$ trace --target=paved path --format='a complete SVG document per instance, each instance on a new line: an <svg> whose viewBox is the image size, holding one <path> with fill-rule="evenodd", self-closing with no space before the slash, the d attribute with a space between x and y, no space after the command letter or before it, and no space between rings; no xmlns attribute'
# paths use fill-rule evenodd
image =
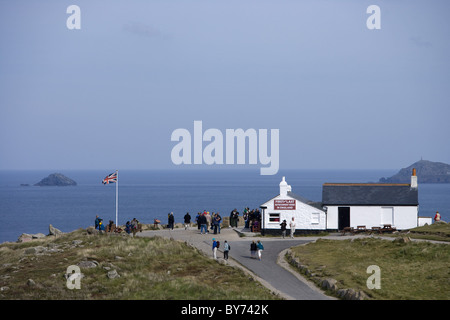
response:
<svg viewBox="0 0 450 320"><path fill-rule="evenodd" d="M283 250L296 245L303 244L316 240L318 238L303 238L300 240L295 239L293 240L289 239L257 237L240 237L237 232L230 228L226 228L222 229L221 234L216 235L212 234L201 235L196 227L186 230L182 229L151 231L144 231L137 236L159 236L172 238L175 240L185 241L190 244L201 250L206 254L212 257L212 239L215 238L222 243L216 257L223 259L222 249L224 241L227 240L231 247L229 255L230 258L228 262L232 265L240 265L251 271L262 284L278 293L283 297L290 300L312 300L335 299L326 295L305 279L299 275L291 272L282 267L277 262L279 255ZM250 243L254 240L261 240L265 249L262 254L262 260L253 259L250 254Z"/></svg>
<svg viewBox="0 0 450 320"><path fill-rule="evenodd" d="M212 258L212 239L215 238L221 242L221 247L216 255L221 260L223 256L222 250L224 241L227 240L231 247L228 264L240 267L246 272L250 271L254 277L264 285L286 299L293 300L312 300L335 299L326 295L313 284L297 273L288 271L289 268L284 260L280 258L280 253L286 249L298 245L303 244L317 240L319 237L313 237L297 238L293 240L288 238L284 239L275 237L240 237L234 229L228 228L222 229L221 234L216 235L212 234L201 235L196 227L185 230L182 228L171 230L145 231L136 235L149 237L154 236L159 236L171 238L187 242L205 253ZM254 240L261 240L265 249L262 255L262 262L256 259L252 259L250 253L250 243ZM338 236L331 235L320 238L338 240L352 239L363 237L368 237L365 235L351 235L347 236L337 235ZM447 242L429 241L431 242L450 244ZM392 240L395 238L383 237L383 239ZM416 240L412 239L412 241L428 241L430 240Z"/></svg>

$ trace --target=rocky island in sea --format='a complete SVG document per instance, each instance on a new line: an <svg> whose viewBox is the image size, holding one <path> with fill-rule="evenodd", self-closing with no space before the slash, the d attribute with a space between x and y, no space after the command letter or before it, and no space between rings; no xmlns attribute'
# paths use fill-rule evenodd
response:
<svg viewBox="0 0 450 320"><path fill-rule="evenodd" d="M419 183L450 183L450 165L445 163L428 161L429 160L420 160L406 168L401 169L398 173L388 178L382 178L378 181L381 183L410 183L412 169L415 168L417 172L417 175Z"/></svg>
<svg viewBox="0 0 450 320"><path fill-rule="evenodd" d="M33 185L36 186L76 186L77 184L75 181L59 173L55 173L51 174L47 177L43 179L39 182Z"/></svg>

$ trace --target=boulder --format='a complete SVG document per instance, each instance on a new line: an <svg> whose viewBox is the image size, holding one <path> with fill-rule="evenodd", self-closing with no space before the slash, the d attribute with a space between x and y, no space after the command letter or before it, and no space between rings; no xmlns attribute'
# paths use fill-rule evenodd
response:
<svg viewBox="0 0 450 320"><path fill-rule="evenodd" d="M42 233L38 233L36 234L32 234L32 239L38 239L45 238L46 236L46 235Z"/></svg>
<svg viewBox="0 0 450 320"><path fill-rule="evenodd" d="M91 235L93 234L97 234L98 232L98 230L93 227L95 226L91 226L86 229L87 233L87 234Z"/></svg>
<svg viewBox="0 0 450 320"><path fill-rule="evenodd" d="M108 278L111 279L119 278L120 276L116 270L112 270L108 272L107 275Z"/></svg>
<svg viewBox="0 0 450 320"><path fill-rule="evenodd" d="M365 300L369 299L369 298L365 292L360 290L358 291L355 290L351 288L349 289L341 289L337 290L337 294L340 298L348 300Z"/></svg>
<svg viewBox="0 0 450 320"><path fill-rule="evenodd" d="M411 241L410 237L405 236L401 236L403 237L400 237L394 240L393 242L396 243L410 243Z"/></svg>
<svg viewBox="0 0 450 320"><path fill-rule="evenodd" d="M18 242L20 243L32 241L32 240L37 239L45 238L47 236L42 233L40 233L32 234L22 233L19 237L17 241Z"/></svg>
<svg viewBox="0 0 450 320"><path fill-rule="evenodd" d="M329 278L325 279L321 282L321 284L322 288L333 291L336 291L337 289L337 280Z"/></svg>
<svg viewBox="0 0 450 320"><path fill-rule="evenodd" d="M32 279L28 279L26 284L31 287L36 286L36 284L34 280Z"/></svg>
<svg viewBox="0 0 450 320"><path fill-rule="evenodd" d="M93 260L94 261L90 261L86 260L87 261L82 261L77 264L80 268L94 268L98 266L99 264L98 262Z"/></svg>
<svg viewBox="0 0 450 320"><path fill-rule="evenodd" d="M26 249L25 250L25 254L39 254L44 252L48 249L42 246L37 246L35 247L30 247Z"/></svg>
<svg viewBox="0 0 450 320"><path fill-rule="evenodd" d="M62 234L63 232L56 228L51 225L53 224L50 224L49 227L49 235L48 233L49 237L51 235L57 236Z"/></svg>
<svg viewBox="0 0 450 320"><path fill-rule="evenodd" d="M24 242L28 242L32 240L33 238L34 237L30 234L22 233L19 237L17 241L17 242L21 243Z"/></svg>

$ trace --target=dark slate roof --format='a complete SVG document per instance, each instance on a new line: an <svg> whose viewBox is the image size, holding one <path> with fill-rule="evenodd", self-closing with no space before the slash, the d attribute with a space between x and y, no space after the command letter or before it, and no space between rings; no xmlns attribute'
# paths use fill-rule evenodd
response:
<svg viewBox="0 0 450 320"><path fill-rule="evenodd" d="M415 206L418 205L418 188L412 189L409 184L345 184L327 183L323 185L322 196L322 202L324 206L329 205L395 205L400 206L411 205Z"/></svg>

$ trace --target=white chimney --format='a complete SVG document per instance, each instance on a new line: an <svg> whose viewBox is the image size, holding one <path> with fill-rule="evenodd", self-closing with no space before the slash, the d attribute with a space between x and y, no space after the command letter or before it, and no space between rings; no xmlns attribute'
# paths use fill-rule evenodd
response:
<svg viewBox="0 0 450 320"><path fill-rule="evenodd" d="M287 184L286 180L285 182L285 178L283 175L282 180L279 185L280 187L280 195L282 196L286 196L288 192L292 191L291 190L291 186Z"/></svg>
<svg viewBox="0 0 450 320"><path fill-rule="evenodd" d="M412 171L411 182L411 188L417 189L418 187L418 178L416 174L416 170L414 167Z"/></svg>

